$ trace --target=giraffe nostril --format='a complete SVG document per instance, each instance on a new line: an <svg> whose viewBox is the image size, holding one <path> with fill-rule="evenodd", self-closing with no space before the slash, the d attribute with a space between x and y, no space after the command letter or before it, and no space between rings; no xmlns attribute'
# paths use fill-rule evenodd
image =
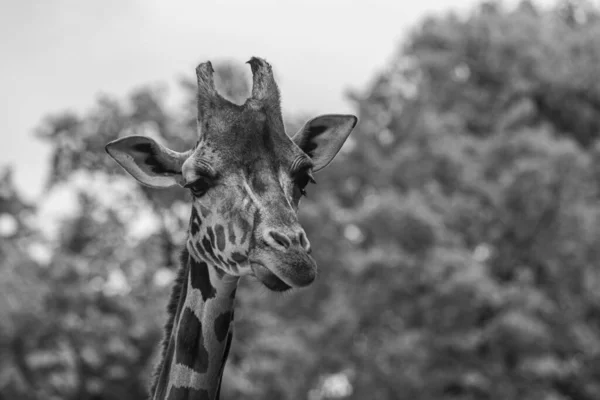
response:
<svg viewBox="0 0 600 400"><path fill-rule="evenodd" d="M291 245L291 241L286 235L279 233L275 231L270 231L269 234L272 239L279 245L286 249L288 249Z"/></svg>
<svg viewBox="0 0 600 400"><path fill-rule="evenodd" d="M309 254L311 253L311 246L309 241L304 231L301 231L299 235L300 244L305 251Z"/></svg>

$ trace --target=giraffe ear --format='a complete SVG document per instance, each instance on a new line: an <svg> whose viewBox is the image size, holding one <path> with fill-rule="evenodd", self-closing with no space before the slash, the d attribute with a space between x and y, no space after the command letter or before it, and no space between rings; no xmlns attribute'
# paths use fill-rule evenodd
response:
<svg viewBox="0 0 600 400"><path fill-rule="evenodd" d="M310 120L294 135L292 139L312 160L314 165L313 169L315 172L323 168L329 164L338 152L355 126L358 120L357 116L349 115L344 115L331 114L319 116Z"/></svg>
<svg viewBox="0 0 600 400"><path fill-rule="evenodd" d="M156 188L165 188L182 183L182 164L188 157L190 153L181 153L170 150L149 137L139 136L129 136L108 143L105 148L108 154L122 167L131 175L140 182L145 185Z"/></svg>

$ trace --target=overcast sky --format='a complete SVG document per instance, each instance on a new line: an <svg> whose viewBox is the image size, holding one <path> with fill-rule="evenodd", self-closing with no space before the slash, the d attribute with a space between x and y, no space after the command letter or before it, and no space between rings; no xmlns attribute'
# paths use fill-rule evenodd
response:
<svg viewBox="0 0 600 400"><path fill-rule="evenodd" d="M107 93L121 98L134 88L147 83L167 83L172 93L177 90L176 81L183 75L193 76L194 67L201 61L230 59L242 64L252 56L267 58L278 75L285 112L348 112L353 111L343 97L348 88L362 89L394 53L403 35L427 13L466 9L475 2L471 0L367 1L335 0L305 0L296 2L279 0L239 0L233 1L185 0L0 0L0 87L2 91L0 112L1 124L0 165L14 165L18 188L30 198L39 195L48 165L48 148L31 134L45 115L67 109L83 112L90 107L99 93Z"/></svg>

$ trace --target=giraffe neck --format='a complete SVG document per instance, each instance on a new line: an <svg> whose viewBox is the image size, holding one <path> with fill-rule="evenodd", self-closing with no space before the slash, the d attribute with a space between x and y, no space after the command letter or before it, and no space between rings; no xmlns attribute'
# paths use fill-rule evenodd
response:
<svg viewBox="0 0 600 400"><path fill-rule="evenodd" d="M172 329L167 334L162 362L159 367L152 399L157 400L197 399L208 400L218 400L222 375L233 334L231 323L233 319L235 294L239 278L224 274L221 270L201 259L198 255L194 256L186 248L182 257L183 278L180 283L179 299L173 320Z"/></svg>

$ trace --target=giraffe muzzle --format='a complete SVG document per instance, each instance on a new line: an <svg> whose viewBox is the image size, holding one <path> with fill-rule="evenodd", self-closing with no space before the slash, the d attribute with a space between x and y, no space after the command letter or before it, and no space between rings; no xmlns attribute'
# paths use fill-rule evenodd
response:
<svg viewBox="0 0 600 400"><path fill-rule="evenodd" d="M268 288L275 291L283 291L293 288L299 288L308 286L313 282L317 274L317 266L314 260L305 249L298 245L292 245L283 250L271 247L264 247L259 250L250 258L251 268L255 276Z"/></svg>

